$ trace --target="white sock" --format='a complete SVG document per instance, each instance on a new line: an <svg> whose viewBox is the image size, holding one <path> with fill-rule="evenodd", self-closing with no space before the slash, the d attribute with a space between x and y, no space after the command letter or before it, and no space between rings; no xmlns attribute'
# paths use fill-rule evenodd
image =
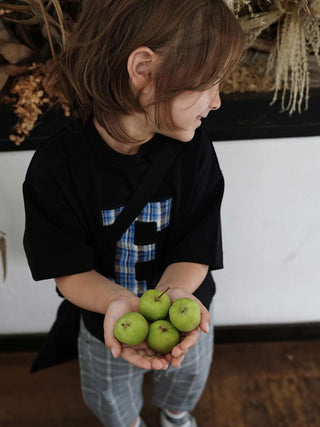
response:
<svg viewBox="0 0 320 427"><path fill-rule="evenodd" d="M174 419L178 419L184 417L187 413L187 411L182 411L178 413L175 413L169 410L165 409L164 408L165 413L169 416Z"/></svg>
<svg viewBox="0 0 320 427"><path fill-rule="evenodd" d="M139 427L140 425L141 419L139 415L137 419L137 420L133 427Z"/></svg>
<svg viewBox="0 0 320 427"><path fill-rule="evenodd" d="M164 413L163 427L173 427L177 426L182 427L191 427L192 423L191 422L189 413L187 411L183 411L179 413L175 413L169 410L165 409L163 409Z"/></svg>

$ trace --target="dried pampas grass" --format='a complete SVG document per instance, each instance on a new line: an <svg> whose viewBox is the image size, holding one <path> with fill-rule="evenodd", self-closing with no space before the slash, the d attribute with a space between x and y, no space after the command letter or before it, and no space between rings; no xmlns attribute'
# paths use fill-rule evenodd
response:
<svg viewBox="0 0 320 427"><path fill-rule="evenodd" d="M235 11L247 37L247 48L258 48L262 45L268 48L263 51L269 50L269 55L267 61L267 69L268 77L275 80L272 86L274 93L272 104L276 101L281 90L282 92L281 101L282 111L287 111L291 114L297 111L301 113L303 101L307 110L310 86L314 86L314 82L310 84L310 68L309 64L313 63L313 74L314 72L314 62L310 58L314 57L320 74L320 0L277 0L271 1L263 0L259 1L245 0L238 1L230 1L229 5L233 7ZM268 40L263 44L259 37L271 26L276 26L276 33L272 44ZM250 73L250 66L243 64L231 79L234 83L234 91L237 91L236 76ZM248 91L255 85L248 80ZM251 69L259 70L258 64ZM267 76L262 81L266 82ZM252 73L253 82L255 79ZM251 6L250 12L247 10Z"/></svg>
<svg viewBox="0 0 320 427"><path fill-rule="evenodd" d="M282 22L278 24L278 33L277 42L270 54L268 62L268 70L275 70L275 88L273 103L277 99L279 90L282 90L281 104L283 111L288 111L290 115L297 110L301 114L302 105L304 100L306 110L308 108L310 81L310 75L308 63L308 57L311 52L317 60L319 65L320 33L319 22L320 18L319 7L319 1L297 0L298 1L287 1ZM279 9L282 5L280 0L275 0Z"/></svg>

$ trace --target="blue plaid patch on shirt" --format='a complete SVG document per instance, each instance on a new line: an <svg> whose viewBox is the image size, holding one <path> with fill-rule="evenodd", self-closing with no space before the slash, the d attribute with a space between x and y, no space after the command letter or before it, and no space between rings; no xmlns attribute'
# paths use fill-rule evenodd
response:
<svg viewBox="0 0 320 427"><path fill-rule="evenodd" d="M147 288L147 281L140 281L136 280L135 267L137 262L147 262L156 259L156 243L140 245L134 244L135 228L135 221L151 223L152 222L156 223L157 232L169 226L171 216L172 198L166 200L147 203L142 211L122 236L116 245L115 268L115 278L109 278L124 287L128 289L136 295L141 296ZM108 210L102 210L102 221L104 226L112 225L119 214L120 214L124 207Z"/></svg>

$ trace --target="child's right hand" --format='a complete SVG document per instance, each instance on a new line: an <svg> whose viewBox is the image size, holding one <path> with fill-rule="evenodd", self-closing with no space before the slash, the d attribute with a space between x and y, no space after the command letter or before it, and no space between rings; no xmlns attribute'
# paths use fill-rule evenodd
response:
<svg viewBox="0 0 320 427"><path fill-rule="evenodd" d="M109 304L105 315L104 324L104 335L105 343L115 358L121 357L125 360L138 368L158 370L161 369L168 369L169 363L164 357L157 354L149 348L146 342L133 346L122 344L116 339L113 332L115 324L120 317L125 314L132 311L139 312L139 298L130 292L128 290L128 294L122 294L112 300Z"/></svg>

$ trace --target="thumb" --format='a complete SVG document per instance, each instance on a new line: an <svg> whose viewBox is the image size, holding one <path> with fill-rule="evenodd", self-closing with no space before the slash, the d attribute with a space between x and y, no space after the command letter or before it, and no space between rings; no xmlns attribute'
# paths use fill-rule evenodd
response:
<svg viewBox="0 0 320 427"><path fill-rule="evenodd" d="M203 306L201 307L200 305L201 313L201 320L199 326L200 328L203 332L207 333L209 332L210 314L207 309Z"/></svg>
<svg viewBox="0 0 320 427"><path fill-rule="evenodd" d="M104 321L104 339L106 347L110 350L114 358L115 358L119 357L122 349L121 345L114 335L114 326L119 316L115 316L107 312L110 310L107 310Z"/></svg>
<svg viewBox="0 0 320 427"><path fill-rule="evenodd" d="M104 336L105 342L106 347L110 350L114 358L118 358L120 356L122 349L121 345L117 339L108 337L106 333Z"/></svg>

